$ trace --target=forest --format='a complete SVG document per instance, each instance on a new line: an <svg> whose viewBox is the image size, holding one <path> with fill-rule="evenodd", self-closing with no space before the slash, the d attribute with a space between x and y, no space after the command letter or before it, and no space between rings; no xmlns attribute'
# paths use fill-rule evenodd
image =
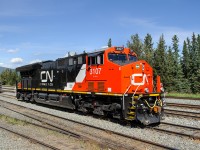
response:
<svg viewBox="0 0 200 150"><path fill-rule="evenodd" d="M133 34L127 42L127 46L134 51L137 55L139 59L145 60L153 67L154 71L154 76L159 75L161 76L161 80L164 86L166 92L190 93L200 93L200 34L192 33L191 37L186 38L183 43L180 43L177 35L174 35L171 40L171 45L167 45L164 38L164 35L161 35L158 42L156 42L156 46L153 42L152 36L148 33L142 40L138 34ZM21 79L15 70L7 69L0 74L0 79L3 84L16 85L14 84ZM112 46L111 37L108 42L108 47Z"/></svg>

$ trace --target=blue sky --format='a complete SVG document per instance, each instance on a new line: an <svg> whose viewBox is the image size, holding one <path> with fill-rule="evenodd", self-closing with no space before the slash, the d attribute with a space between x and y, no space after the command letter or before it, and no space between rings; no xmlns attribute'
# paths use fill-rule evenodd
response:
<svg viewBox="0 0 200 150"><path fill-rule="evenodd" d="M84 50L88 52L102 47L107 45L108 39L112 38L112 45L119 46L125 46L131 35L138 33L142 40L148 32L152 35L155 47L161 34L164 34L167 45L171 45L171 39L174 34L178 35L181 44L186 38L191 36L193 32L199 35L200 31L200 21L199 17L200 11L200 0L140 0L142 1L134 0L79 0L0 0L0 66L14 68L37 61L52 60L65 56L66 53L70 51L75 51L79 53L83 52Z"/></svg>

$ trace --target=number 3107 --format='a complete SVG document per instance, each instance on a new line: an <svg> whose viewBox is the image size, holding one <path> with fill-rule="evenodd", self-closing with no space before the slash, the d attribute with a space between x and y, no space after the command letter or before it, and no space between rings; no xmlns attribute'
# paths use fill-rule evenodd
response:
<svg viewBox="0 0 200 150"><path fill-rule="evenodd" d="M91 75L94 74L100 74L101 72L101 68L92 68L94 69L90 69L90 73Z"/></svg>

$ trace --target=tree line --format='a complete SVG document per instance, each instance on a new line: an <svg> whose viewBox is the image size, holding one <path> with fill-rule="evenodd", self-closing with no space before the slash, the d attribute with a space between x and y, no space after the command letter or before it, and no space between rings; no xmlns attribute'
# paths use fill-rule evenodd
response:
<svg viewBox="0 0 200 150"><path fill-rule="evenodd" d="M145 40L140 39L139 34L132 35L130 39L127 43L127 47L133 50L137 55L139 59L144 59L153 67L154 71L154 76L159 75L161 76L161 80L163 84L166 91L171 92L197 93L200 93L200 34L196 35L194 32L192 36L185 39L181 47L179 43L179 39L176 34L172 37L172 41L171 45L166 45L165 38L164 40L164 35L161 35L158 42L154 48L153 40L150 34L147 34L144 39ZM179 48L182 47L182 50Z"/></svg>
<svg viewBox="0 0 200 150"><path fill-rule="evenodd" d="M15 85L16 83L16 81L20 81L20 77L18 73L14 70L10 69L5 69L0 75L0 81L1 81L3 85Z"/></svg>

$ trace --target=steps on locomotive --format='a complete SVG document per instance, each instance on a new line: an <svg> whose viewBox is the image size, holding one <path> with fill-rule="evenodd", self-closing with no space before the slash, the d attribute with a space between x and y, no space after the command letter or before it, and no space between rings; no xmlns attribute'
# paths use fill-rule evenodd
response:
<svg viewBox="0 0 200 150"><path fill-rule="evenodd" d="M126 120L134 120L135 118L135 111L136 107L133 105L135 105L135 101L133 101L128 104L130 105L128 109L127 116Z"/></svg>

